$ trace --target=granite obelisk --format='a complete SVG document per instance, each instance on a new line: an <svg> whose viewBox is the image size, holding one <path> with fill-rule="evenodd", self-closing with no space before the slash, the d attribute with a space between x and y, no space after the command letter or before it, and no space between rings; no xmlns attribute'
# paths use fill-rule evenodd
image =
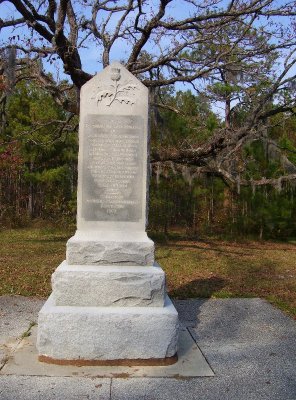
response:
<svg viewBox="0 0 296 400"><path fill-rule="evenodd" d="M122 364L134 365L147 362L157 365L176 361L178 334L178 315L165 290L165 274L154 258L154 243L146 235L147 201L148 89L119 63L114 63L83 85L81 93L79 138L77 231L67 244L66 260L57 268L52 277L53 292L39 313L37 346L40 361L64 364L70 363L83 365Z"/></svg>

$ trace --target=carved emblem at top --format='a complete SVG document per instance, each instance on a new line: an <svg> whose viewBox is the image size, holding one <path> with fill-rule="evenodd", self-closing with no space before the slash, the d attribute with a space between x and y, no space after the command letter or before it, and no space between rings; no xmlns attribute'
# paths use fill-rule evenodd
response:
<svg viewBox="0 0 296 400"><path fill-rule="evenodd" d="M111 80L115 83L110 85L108 89L103 88L103 89L94 94L93 98L95 99L97 104L104 99L108 100L106 106L111 106L116 100L120 103L130 104L131 105L135 104L135 101L133 97L132 92L140 88L138 88L137 84L132 83L129 81L127 81L120 83L119 82L121 78L120 68L111 68ZM97 88L100 89L100 87Z"/></svg>

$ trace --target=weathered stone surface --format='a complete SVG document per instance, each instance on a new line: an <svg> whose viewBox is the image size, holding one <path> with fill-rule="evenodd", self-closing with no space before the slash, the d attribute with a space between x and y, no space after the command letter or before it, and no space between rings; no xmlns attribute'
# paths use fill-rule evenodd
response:
<svg viewBox="0 0 296 400"><path fill-rule="evenodd" d="M153 267L125 266L103 266L69 265L64 261L56 270L52 276L52 284L55 304L67 306L125 306L129 307L140 306L148 306L161 307L164 305L165 283L165 275L163 270L156 263Z"/></svg>
<svg viewBox="0 0 296 400"><path fill-rule="evenodd" d="M152 266L154 263L154 242L148 238L146 232L127 232L119 231L109 232L82 232L77 231L75 235L67 241L67 248L66 259L69 265L73 264L84 265L104 265L111 264L134 265Z"/></svg>
<svg viewBox="0 0 296 400"><path fill-rule="evenodd" d="M73 360L108 360L131 359L147 359L173 357L177 352L178 330L178 313L167 296L164 307L71 307L55 306L51 295L39 313L37 346L39 350L39 354L56 359Z"/></svg>
<svg viewBox="0 0 296 400"><path fill-rule="evenodd" d="M148 237L145 231L147 219L148 136L148 89L119 63L113 63L82 86L80 103L77 215L77 231L67 244L66 262L53 275L53 294L40 312L37 345L40 356L44 356L43 361L50 359L74 361L78 359L93 360L146 359L160 359L173 357L177 350L178 316L174 307L165 295L164 274L160 268L154 266L154 243Z"/></svg>

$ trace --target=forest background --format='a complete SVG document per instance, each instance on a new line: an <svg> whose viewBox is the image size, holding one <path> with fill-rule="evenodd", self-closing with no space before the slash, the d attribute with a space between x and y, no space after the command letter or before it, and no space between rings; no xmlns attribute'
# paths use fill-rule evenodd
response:
<svg viewBox="0 0 296 400"><path fill-rule="evenodd" d="M75 232L79 106L80 88L98 71L119 59L125 67L148 87L150 98L150 168L149 235L156 241L156 256L166 273L169 292L174 298L255 296L265 298L296 317L296 277L295 254L296 218L296 0L0 0L0 295L7 294L46 297L50 294L50 275L64 258L66 241Z"/></svg>
<svg viewBox="0 0 296 400"><path fill-rule="evenodd" d="M0 0L1 15L0 22L0 226L24 226L35 219L75 224L76 202L79 100L81 86L91 78L93 73L119 58L125 66L149 88L150 101L151 151L150 163L151 171L149 229L164 232L179 230L199 237L213 235L283 239L295 237L296 127L295 111L296 103L296 2L292 0L206 0L105 0L101 2L90 0L4 0Z"/></svg>
<svg viewBox="0 0 296 400"><path fill-rule="evenodd" d="M23 81L18 83L8 98L5 111L5 128L1 131L0 162L0 223L2 228L31 226L34 221L46 221L60 225L75 226L76 208L78 135L77 134L78 116L67 129L61 130L59 123L54 121L64 121L67 117L66 112L56 104L48 93L32 82ZM207 237L211 236L233 238L241 237L284 239L296 237L296 186L294 181L284 182L279 188L272 185L231 187L223 180L210 172L201 174L193 168L184 166L176 172L173 165L169 168L156 164L153 168L150 185L149 229L165 233L180 231L192 237ZM190 91L175 91L166 89L160 95L172 109L158 109L157 121L152 120L151 144L152 152L160 146L177 147L186 142L209 139L216 129L225 125L220 116L213 112L205 96L196 96ZM264 144L259 140L243 146L243 157L249 161L244 174L254 180L263 176L269 179L281 176L284 168L273 144ZM292 115L287 118L275 116L269 129L268 136L285 148L288 160L296 165L296 117ZM237 125L244 117L245 110L241 109L235 115Z"/></svg>

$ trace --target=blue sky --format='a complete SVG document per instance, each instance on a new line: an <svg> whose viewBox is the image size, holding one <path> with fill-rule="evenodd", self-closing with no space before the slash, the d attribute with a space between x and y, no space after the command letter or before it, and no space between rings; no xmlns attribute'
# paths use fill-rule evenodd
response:
<svg viewBox="0 0 296 400"><path fill-rule="evenodd" d="M102 65L100 59L100 48L90 41L86 42L84 47L79 50L83 67L86 72L93 74L102 70ZM194 11L194 7L193 5L182 0L174 0L167 7L166 15L175 18L181 19L189 17ZM126 60L131 50L131 45L125 40L118 39L113 46L110 55L111 62L114 61ZM51 63L50 63L43 59L43 65L46 71L50 72L55 76L57 80L69 79L69 77L63 73L63 67L61 61L57 60ZM1 31L1 42L7 42L8 38L18 34L21 40L28 33L28 29L25 25L20 28L15 29L9 28ZM16 18L20 16L14 9L14 7L7 1L0 5L0 14L3 19L12 15ZM190 88L192 87L182 83L176 83L176 90L182 90ZM157 0L151 0L151 7L156 9ZM113 19L113 22L111 19L110 29L115 26L117 19ZM148 44L147 50L149 50L149 46ZM84 15L87 17L90 15Z"/></svg>
<svg viewBox="0 0 296 400"><path fill-rule="evenodd" d="M88 41L85 48L80 49L81 60L82 60L84 70L92 74L99 72L102 68L100 61L99 49L95 44L90 41ZM182 19L188 17L193 13L194 9L193 5L183 0L173 0L169 5L167 9L167 15L173 18ZM115 61L126 60L131 50L131 44L124 40L117 40L114 45L111 52L111 61ZM47 62L43 62L45 69L55 75L58 80L68 78L63 72L62 64L58 59L51 64ZM11 29L6 29L1 31L1 42L7 41L8 37L12 35L19 35L21 40L28 31L28 28L24 27L14 30ZM6 1L0 5L0 12L3 19L8 15L14 14L15 17L18 17L17 13L13 11L13 6ZM193 87L187 84L177 83L175 86L177 90L191 89ZM214 107L214 110L221 115L220 105L218 102ZM159 2L156 0L151 0L150 4L152 8ZM169 39L165 37L163 39L163 45L165 46ZM110 28L116 24L116 19L110 21L112 22ZM155 51L155 49L148 45L146 49ZM227 2L223 0L220 4L220 6L227 4ZM277 3L282 4L281 0Z"/></svg>

